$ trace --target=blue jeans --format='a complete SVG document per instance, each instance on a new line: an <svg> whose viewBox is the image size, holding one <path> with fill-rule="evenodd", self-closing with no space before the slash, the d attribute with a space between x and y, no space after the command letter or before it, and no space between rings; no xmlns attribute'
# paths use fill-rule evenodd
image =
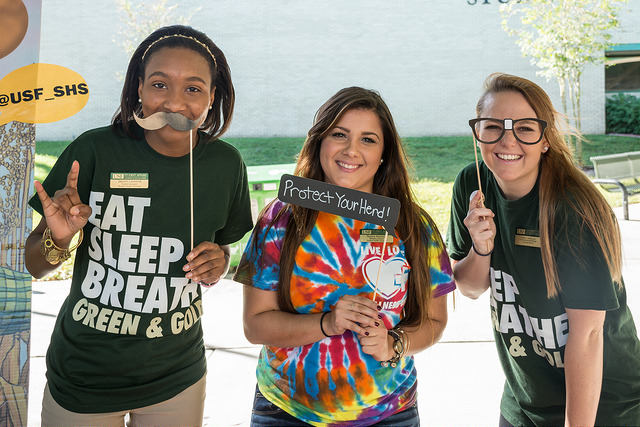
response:
<svg viewBox="0 0 640 427"><path fill-rule="evenodd" d="M269 427L273 426L292 427L308 427L312 426L294 417L273 404L264 397L256 386L256 392L253 407L250 427ZM392 415L373 425L379 427L419 427L420 423L418 411L417 402L410 407L398 413Z"/></svg>

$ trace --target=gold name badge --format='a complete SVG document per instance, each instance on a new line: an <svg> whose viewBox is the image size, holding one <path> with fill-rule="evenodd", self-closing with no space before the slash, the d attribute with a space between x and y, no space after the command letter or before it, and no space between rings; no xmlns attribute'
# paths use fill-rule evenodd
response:
<svg viewBox="0 0 640 427"><path fill-rule="evenodd" d="M535 247L540 248L541 246L539 232L539 230L534 230L521 228L517 228L515 238L515 244L521 246Z"/></svg>
<svg viewBox="0 0 640 427"><path fill-rule="evenodd" d="M387 234L385 230L371 229L360 229L360 242L371 243L383 243L385 239L385 234L387 237L386 243L393 243L393 236Z"/></svg>
<svg viewBox="0 0 640 427"><path fill-rule="evenodd" d="M110 173L110 188L127 189L145 189L149 188L149 178L148 173Z"/></svg>

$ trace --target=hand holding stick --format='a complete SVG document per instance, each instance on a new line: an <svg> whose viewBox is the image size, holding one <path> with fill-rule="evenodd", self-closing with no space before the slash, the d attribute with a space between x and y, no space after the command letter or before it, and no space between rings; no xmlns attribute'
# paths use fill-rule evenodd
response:
<svg viewBox="0 0 640 427"><path fill-rule="evenodd" d="M478 192L480 193L480 197L477 203L477 207L481 208L485 208L484 202L485 198L482 189L479 167L479 163L477 149L478 143L473 136L476 170L477 174L478 186ZM487 241L485 249L485 253L490 253L491 249ZM480 220L484 220L484 217L480 217Z"/></svg>

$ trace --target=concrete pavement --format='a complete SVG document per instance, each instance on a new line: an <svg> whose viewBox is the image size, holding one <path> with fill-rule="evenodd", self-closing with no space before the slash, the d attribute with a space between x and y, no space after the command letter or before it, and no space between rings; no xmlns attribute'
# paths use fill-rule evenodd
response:
<svg viewBox="0 0 640 427"><path fill-rule="evenodd" d="M449 300L449 322L442 339L437 345L415 356L419 374L419 410L423 426L448 426L497 425L500 399L504 378L497 359L489 317L488 292L477 300L469 300L456 292L455 311L451 296ZM255 382L255 367L260 347L246 342L242 328L242 285L229 280L225 280L219 284L206 290L203 299L205 313L202 318L208 362L207 393L204 420L206 426L249 426ZM29 426L40 426L40 409L45 380L45 354L59 307L68 293L69 281L33 283L31 351L30 359ZM630 208L630 220L624 222L620 208L616 209L622 231L625 262L623 271L628 294L628 301L636 322L640 327L640 204L632 204Z"/></svg>

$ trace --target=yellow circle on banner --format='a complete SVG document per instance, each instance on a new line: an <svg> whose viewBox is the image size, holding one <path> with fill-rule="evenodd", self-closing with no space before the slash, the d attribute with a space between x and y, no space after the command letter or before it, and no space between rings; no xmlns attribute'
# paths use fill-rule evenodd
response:
<svg viewBox="0 0 640 427"><path fill-rule="evenodd" d="M0 58L3 58L15 50L20 45L26 34L28 26L28 13L25 4L19 0L0 0L0 28L2 28L2 37L0 37Z"/></svg>
<svg viewBox="0 0 640 427"><path fill-rule="evenodd" d="M25 66L13 71L0 80L0 125L13 121L28 123L49 123L69 117L81 110L87 103L89 96L88 85L81 75L67 68L51 64L38 63Z"/></svg>

